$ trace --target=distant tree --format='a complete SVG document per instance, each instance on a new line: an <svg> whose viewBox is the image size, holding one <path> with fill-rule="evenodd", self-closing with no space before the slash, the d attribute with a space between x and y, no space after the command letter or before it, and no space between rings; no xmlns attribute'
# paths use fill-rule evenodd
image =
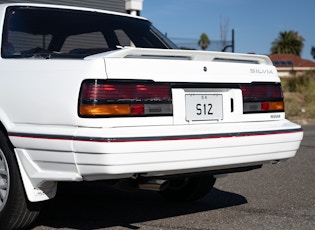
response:
<svg viewBox="0 0 315 230"><path fill-rule="evenodd" d="M315 59L315 47L312 47L311 52L312 57L313 55L313 59Z"/></svg>
<svg viewBox="0 0 315 230"><path fill-rule="evenodd" d="M278 38L272 42L271 53L274 54L292 54L300 56L303 48L304 46L304 41L305 39L295 31L291 30L289 31L284 31L280 32Z"/></svg>
<svg viewBox="0 0 315 230"><path fill-rule="evenodd" d="M206 33L202 33L198 42L198 46L200 46L202 50L206 50L210 44L211 43L209 38L208 37Z"/></svg>

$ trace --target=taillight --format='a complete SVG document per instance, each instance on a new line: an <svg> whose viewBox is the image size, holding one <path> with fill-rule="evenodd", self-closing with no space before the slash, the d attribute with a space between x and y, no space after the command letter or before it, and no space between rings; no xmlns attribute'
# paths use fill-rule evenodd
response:
<svg viewBox="0 0 315 230"><path fill-rule="evenodd" d="M242 91L243 97L243 113L256 113L277 112L284 112L284 102L282 89L280 84L245 84L240 87Z"/></svg>
<svg viewBox="0 0 315 230"><path fill-rule="evenodd" d="M79 115L82 117L106 117L129 116L158 116L171 115L173 114L172 107L171 89L169 84L159 83L142 83L120 82L113 83L102 80L87 80L82 83L79 104Z"/></svg>

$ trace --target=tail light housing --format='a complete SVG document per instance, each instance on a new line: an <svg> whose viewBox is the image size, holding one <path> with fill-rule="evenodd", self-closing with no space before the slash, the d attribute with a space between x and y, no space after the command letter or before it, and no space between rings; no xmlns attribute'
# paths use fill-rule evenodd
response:
<svg viewBox="0 0 315 230"><path fill-rule="evenodd" d="M80 117L111 117L134 116L167 116L173 114L172 105L171 89L170 84L149 82L116 82L101 80L85 80L82 84L80 93L79 106L78 112Z"/></svg>
<svg viewBox="0 0 315 230"><path fill-rule="evenodd" d="M245 84L240 87L242 91L243 99L243 114L254 113L258 113L279 112L284 112L284 101L282 88L280 83L275 83L277 84L271 83L267 84Z"/></svg>

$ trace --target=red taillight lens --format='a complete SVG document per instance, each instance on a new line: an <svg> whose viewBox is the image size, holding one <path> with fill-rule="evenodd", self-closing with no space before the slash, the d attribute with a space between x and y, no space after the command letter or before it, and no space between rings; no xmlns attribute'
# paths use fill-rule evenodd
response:
<svg viewBox="0 0 315 230"><path fill-rule="evenodd" d="M170 100L170 89L169 85L161 84L162 85L154 84L149 84L151 85L145 84L84 84L82 91L82 100L89 100L93 99L102 100L150 100Z"/></svg>
<svg viewBox="0 0 315 230"><path fill-rule="evenodd" d="M142 116L165 115L172 115L172 106L171 89L169 84L157 83L109 83L105 81L99 81L95 80L93 81L86 81L82 83L80 98L79 115L83 117L108 116Z"/></svg>
<svg viewBox="0 0 315 230"><path fill-rule="evenodd" d="M243 96L243 113L249 113L270 112L284 112L284 105L283 94L282 89L280 84L247 84L245 85L241 85L240 89L241 88Z"/></svg>
<svg viewBox="0 0 315 230"><path fill-rule="evenodd" d="M252 100L259 99L257 100L268 99L282 99L283 97L281 86L278 84L274 85L242 85L241 88L243 95L243 99L246 100Z"/></svg>

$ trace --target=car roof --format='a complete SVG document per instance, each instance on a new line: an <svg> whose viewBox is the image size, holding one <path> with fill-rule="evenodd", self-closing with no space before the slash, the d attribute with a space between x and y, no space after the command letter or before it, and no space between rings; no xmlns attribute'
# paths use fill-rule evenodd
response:
<svg viewBox="0 0 315 230"><path fill-rule="evenodd" d="M7 7L12 7L16 6L16 7L20 6L29 7L33 7L52 8L58 9L73 10L84 11L91 12L95 12L109 14L118 15L127 17L136 18L140 19L147 20L146 18L138 16L130 15L130 14L112 11L100 9L84 7L80 7L67 5L47 4L35 3L0 3L0 11L5 11Z"/></svg>

